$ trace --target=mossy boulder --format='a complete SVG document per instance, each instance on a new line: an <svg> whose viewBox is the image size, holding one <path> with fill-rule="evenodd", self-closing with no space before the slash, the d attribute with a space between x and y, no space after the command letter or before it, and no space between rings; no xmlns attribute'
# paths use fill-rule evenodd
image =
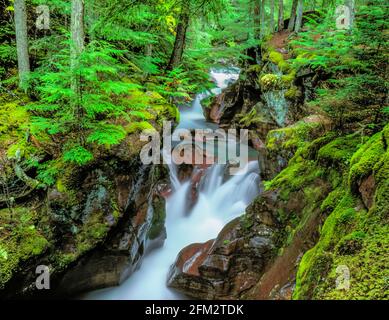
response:
<svg viewBox="0 0 389 320"><path fill-rule="evenodd" d="M352 135L343 136L336 139L321 148L318 153L318 160L324 164L328 165L343 166L348 166L350 162L351 158L358 149L361 144L363 140L360 135L356 134L350 134Z"/></svg>
<svg viewBox="0 0 389 320"><path fill-rule="evenodd" d="M331 159L343 164L344 177L342 185L335 189L321 205L322 209L330 213L321 230L321 236L316 245L304 255L299 267L294 295L294 299L388 299L387 280L387 258L389 254L389 242L387 236L389 230L387 222L389 214L389 199L387 195L389 183L388 158L388 147L384 142L385 129L374 135L360 146L356 137L348 136L338 139L324 147L325 152L321 152L322 157L324 153ZM374 187L368 190L373 196L373 204L366 207L366 203L359 192L360 182L371 176L375 182ZM339 151L342 142L345 146L344 150ZM343 284L338 284L341 279Z"/></svg>
<svg viewBox="0 0 389 320"><path fill-rule="evenodd" d="M278 88L280 83L280 77L274 74L266 74L262 76L261 77L259 82L263 91L269 90L273 90Z"/></svg>
<svg viewBox="0 0 389 320"><path fill-rule="evenodd" d="M42 231L38 226L37 222L38 218L38 213L30 208L24 207L18 207L10 209L0 209L0 290L4 288L5 284L16 274L21 271L22 263L27 263L31 260L40 256L49 248L49 242Z"/></svg>

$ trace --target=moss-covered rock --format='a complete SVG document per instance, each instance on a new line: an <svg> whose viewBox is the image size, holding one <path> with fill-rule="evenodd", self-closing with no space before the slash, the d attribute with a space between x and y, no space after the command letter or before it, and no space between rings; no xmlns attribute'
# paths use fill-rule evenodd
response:
<svg viewBox="0 0 389 320"><path fill-rule="evenodd" d="M46 137L44 132L38 134L30 130L30 116L22 100L15 103L14 98L0 99L0 209L9 206L11 210L6 209L0 210L0 295L3 297L33 294L35 288L32 284L36 266L42 264L50 267L53 293L60 287L67 287L61 281L62 277L72 270L79 277L80 260L85 266L101 260L101 256L94 261L90 260L97 252L101 254L104 250L111 259L105 262L107 267L114 263L116 268L109 281L104 284L106 278L102 277L89 283L90 290L105 285L110 286L123 277L128 276L140 261L147 247L150 237L157 237L164 226L164 201L163 196L155 216L147 216L147 208L157 184L165 180L168 175L166 170L160 170L158 176L151 172L151 167L143 166L139 159L140 150L146 144L140 140L140 132L146 129L160 130L164 121L179 122L179 112L177 107L171 104L154 92L134 92L139 100L149 103L149 107L138 112L130 112L116 121L123 126L125 136L121 143L113 146L101 145L89 145L88 150L94 157L85 165L67 162L62 152L63 144L61 135ZM81 284L68 289L67 295L83 289ZM32 191L28 184L29 180L35 182Z"/></svg>
<svg viewBox="0 0 389 320"><path fill-rule="evenodd" d="M26 207L16 207L16 208L0 210L0 290L4 288L5 284L11 279L13 275L20 271L22 264L27 262L31 259L38 257L44 253L49 246L49 242L45 237L42 232L37 226L37 221L38 217L37 212Z"/></svg>
<svg viewBox="0 0 389 320"><path fill-rule="evenodd" d="M291 67L289 63L286 61L281 53L270 47L269 49L268 47L268 59L273 63L278 66L279 70L283 72L284 73L289 73L287 72L291 71Z"/></svg>
<svg viewBox="0 0 389 320"><path fill-rule="evenodd" d="M280 83L280 77L274 74L266 74L262 76L261 77L259 82L263 91L269 90L272 90L277 89Z"/></svg>
<svg viewBox="0 0 389 320"><path fill-rule="evenodd" d="M385 152L385 146L382 131L376 134L354 154L351 160L351 167L349 175L349 182L351 189L355 191L363 179L368 177L374 170L375 166L379 163L382 156Z"/></svg>
<svg viewBox="0 0 389 320"><path fill-rule="evenodd" d="M389 214L389 199L387 195L389 182L387 147L382 140L385 130L372 137L354 152L355 145L359 140L349 136L344 139L338 139L323 148L321 155L343 163L349 163L344 159L351 159L350 166L346 166L343 184L332 192L322 204L321 209L331 213L326 220L321 230L321 235L317 244L305 254L299 266L294 294L294 299L388 299L389 293L387 285L388 274L387 270L389 251L389 240L387 236L389 229L387 222ZM376 182L375 187L368 191L374 196L373 205L369 208L365 208L359 191L359 186L362 180L368 177L370 174ZM340 150L343 143L345 148Z"/></svg>
<svg viewBox="0 0 389 320"><path fill-rule="evenodd" d="M351 158L360 145L363 140L358 134L350 134L352 135L343 136L336 139L324 146L319 150L318 156L318 160L320 161L328 166L333 165L345 166L349 165Z"/></svg>
<svg viewBox="0 0 389 320"><path fill-rule="evenodd" d="M285 98L291 101L295 101L301 98L302 96L302 94L300 90L295 86L291 86L285 93Z"/></svg>

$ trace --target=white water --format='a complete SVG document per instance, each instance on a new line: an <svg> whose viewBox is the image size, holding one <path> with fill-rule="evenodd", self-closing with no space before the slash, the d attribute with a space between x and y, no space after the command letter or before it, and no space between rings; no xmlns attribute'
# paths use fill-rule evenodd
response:
<svg viewBox="0 0 389 320"><path fill-rule="evenodd" d="M203 179L197 203L189 213L187 207L187 201L190 190L190 181L180 183L177 178L176 168L171 167L170 171L172 184L174 189L172 196L167 200L167 215L166 222L167 238L163 247L152 251L144 257L141 267L126 281L119 287L104 289L85 294L84 299L128 300L149 299L161 300L168 299L184 299L186 298L166 286L167 275L170 267L174 262L181 249L190 244L205 242L216 237L217 235L228 222L242 214L247 206L259 194L259 179L257 162L249 162L247 173L226 178L224 165L215 165L207 169ZM205 95L198 95L190 108L182 112L180 127L194 129L215 127L205 121L200 103L201 99ZM238 77L237 72L220 72L212 71L211 73L218 86L214 93L219 92Z"/></svg>

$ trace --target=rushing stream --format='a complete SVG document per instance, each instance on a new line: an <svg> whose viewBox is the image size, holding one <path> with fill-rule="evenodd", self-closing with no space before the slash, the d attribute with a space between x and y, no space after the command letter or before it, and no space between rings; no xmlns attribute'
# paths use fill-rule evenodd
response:
<svg viewBox="0 0 389 320"><path fill-rule="evenodd" d="M214 165L208 168L203 178L198 199L193 208L188 213L187 204L188 194L190 190L190 181L179 183L175 166L171 166L170 169L173 191L172 195L167 199L167 213L166 224L167 238L163 247L152 251L144 257L141 267L126 281L121 286L96 291L86 294L85 299L145 300L152 299L158 300L167 299L184 299L186 298L166 286L166 280L170 267L174 262L180 250L190 244L205 242L216 237L225 225L230 221L243 213L245 209L259 193L259 184L258 164L255 160L248 164L248 169L244 174L232 176L226 179L226 165ZM186 107L181 108L181 120L179 128L194 129L214 128L218 126L206 122L200 102L207 95L197 95L190 108ZM240 71L234 69L220 71L214 70L210 72L218 87L212 92L217 94L230 83L237 80Z"/></svg>

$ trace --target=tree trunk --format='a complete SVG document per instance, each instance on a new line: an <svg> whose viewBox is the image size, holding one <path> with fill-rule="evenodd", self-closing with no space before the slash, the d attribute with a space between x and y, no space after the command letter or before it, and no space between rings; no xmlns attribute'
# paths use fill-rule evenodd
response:
<svg viewBox="0 0 389 320"><path fill-rule="evenodd" d="M290 18L288 26L288 30L291 31L295 30L294 29L296 17L297 6L298 0L293 0L293 2L291 12Z"/></svg>
<svg viewBox="0 0 389 320"><path fill-rule="evenodd" d="M284 28L284 15L283 0L279 0L278 17L278 30L279 32L283 30Z"/></svg>
<svg viewBox="0 0 389 320"><path fill-rule="evenodd" d="M302 24L303 13L304 5L304 0L298 0L297 13L295 27L295 31L298 32L300 31Z"/></svg>
<svg viewBox="0 0 389 320"><path fill-rule="evenodd" d="M27 20L25 0L15 0L14 5L15 33L16 32L17 55L18 63L19 81L19 85L21 88L25 86L26 78L30 72L30 66L28 48Z"/></svg>
<svg viewBox="0 0 389 320"><path fill-rule="evenodd" d="M84 27L84 0L72 0L71 7L71 42L70 53L71 75L71 90L75 93L73 102L72 100L73 113L76 120L76 130L78 130L81 135L80 138L82 143L82 124L81 120L82 116L81 88L81 80L78 72L80 56L84 49L85 34Z"/></svg>
<svg viewBox="0 0 389 320"><path fill-rule="evenodd" d="M260 37L261 31L260 33L261 27L260 15L261 9L261 0L255 0L254 3L254 35L255 39L259 39Z"/></svg>
<svg viewBox="0 0 389 320"><path fill-rule="evenodd" d="M82 52L83 52L84 48L85 35L84 26L84 0L72 0L71 9L71 54L70 52L71 58L71 67L73 71L77 68L79 57Z"/></svg>
<svg viewBox="0 0 389 320"><path fill-rule="evenodd" d="M189 24L189 6L187 3L182 9L182 11L180 15L179 22L176 29L176 35L175 42L173 50L168 66L167 70L172 70L175 68L181 63L186 41L186 35Z"/></svg>
<svg viewBox="0 0 389 320"><path fill-rule="evenodd" d="M265 15L265 0L263 0L261 1L260 14L260 37L263 38L265 36L266 32Z"/></svg>
<svg viewBox="0 0 389 320"><path fill-rule="evenodd" d="M350 11L350 19L349 23L350 29L353 29L355 17L355 0L345 0L345 6L349 7Z"/></svg>
<svg viewBox="0 0 389 320"><path fill-rule="evenodd" d="M274 33L275 29L275 0L270 0L270 32L273 33Z"/></svg>

